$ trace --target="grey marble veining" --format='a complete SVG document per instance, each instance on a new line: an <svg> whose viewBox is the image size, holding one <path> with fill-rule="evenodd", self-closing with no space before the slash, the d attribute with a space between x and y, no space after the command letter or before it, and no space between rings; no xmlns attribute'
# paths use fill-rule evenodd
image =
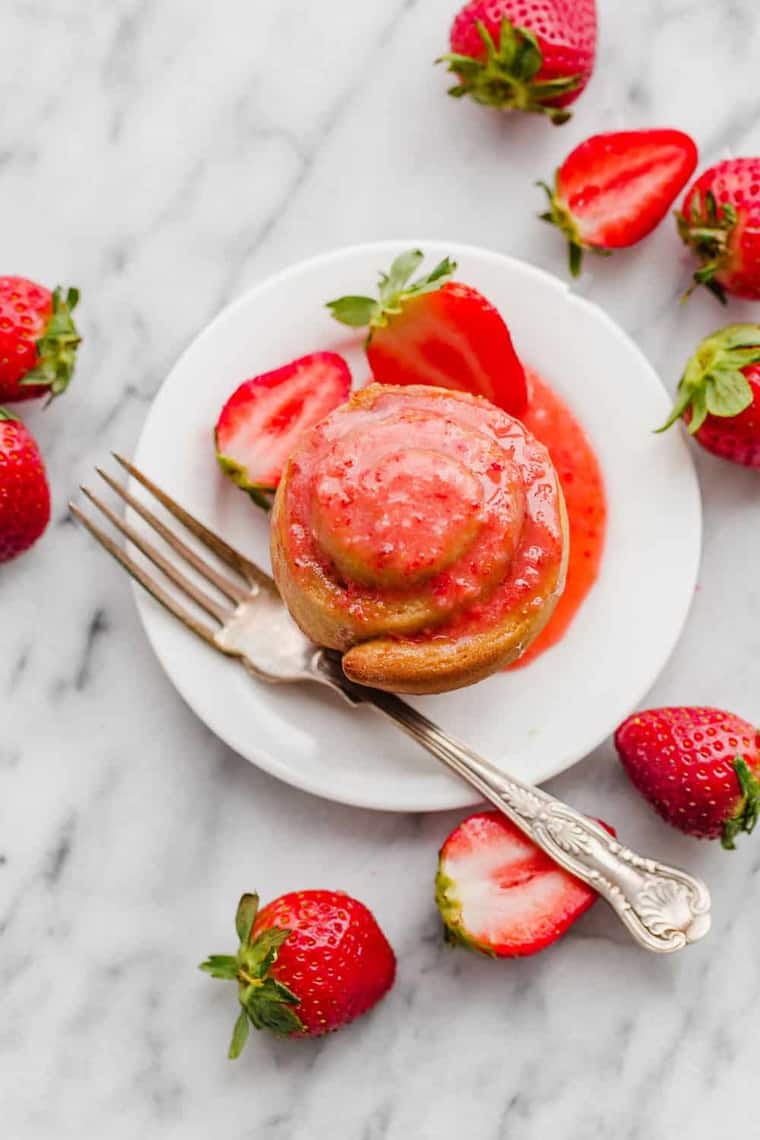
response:
<svg viewBox="0 0 760 1140"><path fill-rule="evenodd" d="M698 137L704 161L758 150L760 15L754 0L718 4L704 0L601 0L598 69L570 124L559 131L533 118L509 119L445 99L446 77L429 62L444 48L453 0L390 0L385 4L171 0L6 0L0 39L0 270L82 286L85 340L76 384L58 407L28 413L49 462L55 502L51 531L32 555L0 569L0 1132L5 1140L44 1138L306 1140L329 1135L339 1140L547 1140L665 1140L748 1127L756 1081L755 1021L760 994L760 840L745 841L733 856L669 832L630 791L607 744L551 786L580 807L625 824L626 839L705 875L715 892L715 933L683 956L659 960L635 950L601 904L562 943L532 961L498 964L444 948L430 893L437 845L461 813L400 817L342 808L281 786L228 751L184 708L146 646L125 581L66 518L70 493L109 448L131 451L152 397L181 349L221 306L264 275L308 254L356 240L424 234L492 246L564 273L562 242L534 217L542 202L533 180L547 176L575 142L596 130L654 124L681 126ZM224 1059L235 997L194 970L205 953L231 945L232 913L240 890L256 886L267 895L306 884L342 886L371 904L400 955L399 981L384 1005L345 1033L316 1044L255 1039L235 1066ZM760 502L756 475L699 454L707 533L700 585L687 631L649 701L715 702L758 717ZM707 295L677 305L689 265L668 222L645 245L607 261L589 259L578 288L602 304L636 339L672 387L693 344L722 321L754 315L752 306L733 304L725 317Z"/></svg>

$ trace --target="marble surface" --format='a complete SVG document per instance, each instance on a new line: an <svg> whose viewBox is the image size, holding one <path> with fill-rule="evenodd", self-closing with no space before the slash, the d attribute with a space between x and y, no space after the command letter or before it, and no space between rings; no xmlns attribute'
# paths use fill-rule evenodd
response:
<svg viewBox="0 0 760 1140"><path fill-rule="evenodd" d="M0 570L0 1130L6 1140L78 1137L258 1140L447 1140L464 1134L476 1140L707 1138L750 1117L757 1062L753 1039L760 989L760 840L746 841L733 856L679 836L660 824L626 784L608 743L550 787L579 806L617 822L631 842L704 874L714 890L714 933L683 956L657 960L634 948L601 904L561 944L533 960L498 964L447 949L441 943L430 891L437 845L460 814L394 817L332 805L284 787L224 749L179 701L147 648L126 583L67 517L66 500L110 447L130 452L161 379L197 329L247 286L304 255L356 240L426 234L491 246L563 273L562 243L534 217L541 201L535 187L577 140L601 128L676 124L696 134L704 163L760 148L756 77L760 20L755 1L601 0L598 70L568 127L508 118L445 99L446 77L429 63L443 47L453 0L202 2L198 0L6 0L0 38L0 270L82 286L84 343L77 382L60 406L28 413L49 462L55 501L51 531L31 555ZM372 905L400 955L399 982L385 1003L351 1030L317 1044L254 1039L236 1065L224 1059L235 996L194 969L205 953L231 946L233 905L242 889L256 886L267 896L306 884L342 886ZM758 717L760 504L756 475L697 454L707 519L703 570L688 629L647 703L710 702ZM577 288L597 300L635 337L671 387L694 342L725 319L708 295L676 303L689 269L670 222L634 252L590 264ZM726 319L755 312L734 304Z"/></svg>

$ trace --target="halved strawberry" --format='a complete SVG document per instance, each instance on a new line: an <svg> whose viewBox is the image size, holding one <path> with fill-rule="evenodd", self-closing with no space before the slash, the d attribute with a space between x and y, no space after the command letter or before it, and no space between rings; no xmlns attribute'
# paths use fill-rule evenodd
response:
<svg viewBox="0 0 760 1140"><path fill-rule="evenodd" d="M482 396L518 418L528 405L525 371L514 349L509 329L495 306L473 287L450 279L457 266L446 257L428 274L411 281L424 256L420 250L410 250L396 257L387 273L380 276L379 297L349 295L327 303L334 318L351 327L369 327L365 351L376 382L395 385L422 384L459 390Z"/></svg>
<svg viewBox="0 0 760 1140"><path fill-rule="evenodd" d="M697 148L689 135L674 129L647 129L606 133L593 136L580 143L566 158L556 172L554 189L540 182L549 199L549 210L540 217L557 226L568 238L570 271L576 277L580 270L583 251L589 249L603 253L636 244L661 222L678 193L685 186L697 163Z"/></svg>
<svg viewBox="0 0 760 1140"><path fill-rule="evenodd" d="M348 398L351 386L351 373L342 357L332 352L319 352L304 356L286 365L248 380L238 387L222 408L215 430L215 442L218 461L223 471L261 506L269 507L286 461L302 433L311 427Z"/></svg>
<svg viewBox="0 0 760 1140"><path fill-rule="evenodd" d="M450 940L492 957L526 956L539 952L561 937L598 897L595 891L560 867L498 811L482 811L463 820L448 837L441 848L436 883L436 902Z"/></svg>

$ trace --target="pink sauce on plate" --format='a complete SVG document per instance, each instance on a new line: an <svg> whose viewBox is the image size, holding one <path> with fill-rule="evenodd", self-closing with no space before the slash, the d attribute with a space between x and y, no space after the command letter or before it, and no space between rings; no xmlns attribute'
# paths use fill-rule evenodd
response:
<svg viewBox="0 0 760 1140"><path fill-rule="evenodd" d="M523 423L548 449L563 489L569 518L570 550L566 587L547 626L522 657L508 669L522 668L562 639L598 577L605 541L607 517L607 506L601 467L592 446L582 426L567 405L551 387L533 371L526 369L529 386L529 406L522 418Z"/></svg>

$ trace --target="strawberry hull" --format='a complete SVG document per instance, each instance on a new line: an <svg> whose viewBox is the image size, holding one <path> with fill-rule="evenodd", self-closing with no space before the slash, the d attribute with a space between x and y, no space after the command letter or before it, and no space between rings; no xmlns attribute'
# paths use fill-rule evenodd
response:
<svg viewBox="0 0 760 1140"><path fill-rule="evenodd" d="M705 338L688 362L680 381L675 404L670 416L660 431L667 430L681 417L687 425L689 432L702 447L718 456L743 466L760 468L760 324L738 324L728 326Z"/></svg>
<svg viewBox="0 0 760 1140"><path fill-rule="evenodd" d="M571 116L565 108L576 100L586 87L594 66L596 46L597 24L595 0L577 0L573 4L562 0L470 0L455 17L450 34L450 52L441 58L458 80L448 93L457 98L467 96L484 106L542 113L558 126Z"/></svg>

